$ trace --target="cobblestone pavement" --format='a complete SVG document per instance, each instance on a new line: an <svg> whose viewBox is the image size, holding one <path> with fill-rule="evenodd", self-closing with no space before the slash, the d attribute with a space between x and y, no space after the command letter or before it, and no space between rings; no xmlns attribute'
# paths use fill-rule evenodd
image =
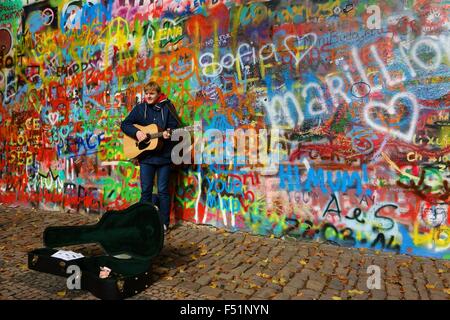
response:
<svg viewBox="0 0 450 320"><path fill-rule="evenodd" d="M153 264L153 283L150 288L129 299L155 299L162 300L189 299L193 300L208 299L361 299L450 299L450 261L430 259L362 249L346 248L313 242L262 237L239 232L231 233L209 226L183 222L173 228L166 238L163 250ZM27 252L42 246L42 234L45 227L52 225L72 225L97 223L99 216L95 215L40 211L29 209L0 206L0 299L97 299L87 291L67 290L65 278L34 271L27 268ZM381 267L381 289L367 289L368 274L367 269L371 264ZM101 250L97 245L83 246L84 253L90 250Z"/></svg>

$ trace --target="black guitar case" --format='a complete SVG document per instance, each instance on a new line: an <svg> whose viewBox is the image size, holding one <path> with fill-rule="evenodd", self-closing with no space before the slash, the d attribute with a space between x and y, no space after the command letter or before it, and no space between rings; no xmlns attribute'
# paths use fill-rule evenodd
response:
<svg viewBox="0 0 450 320"><path fill-rule="evenodd" d="M123 210L105 212L96 225L76 226L54 226L46 228L43 235L44 248L36 249L28 253L28 265L29 269L66 277L72 276L73 268L67 269L72 265L76 266L81 270L80 289L87 290L100 299L123 299L134 295L146 289L151 284L151 275L149 270L153 259L159 254L163 246L164 240L163 225L156 207L151 203L137 203ZM98 242L107 254L98 256L84 257L67 261L60 258L52 257L58 250L54 248ZM107 278L100 278L100 267L106 267L112 270Z"/></svg>

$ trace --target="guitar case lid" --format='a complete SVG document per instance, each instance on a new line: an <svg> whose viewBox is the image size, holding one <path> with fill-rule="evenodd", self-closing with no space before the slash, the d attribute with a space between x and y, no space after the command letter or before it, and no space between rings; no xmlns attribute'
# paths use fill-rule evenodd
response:
<svg viewBox="0 0 450 320"><path fill-rule="evenodd" d="M157 255L158 255L163 245L164 236L162 223L156 208L152 203L137 203L123 210L117 211L106 211L97 224L82 226L53 226L46 228L43 234L44 245L51 248L90 243L98 243L110 256L123 255L128 255L137 259L148 260Z"/></svg>

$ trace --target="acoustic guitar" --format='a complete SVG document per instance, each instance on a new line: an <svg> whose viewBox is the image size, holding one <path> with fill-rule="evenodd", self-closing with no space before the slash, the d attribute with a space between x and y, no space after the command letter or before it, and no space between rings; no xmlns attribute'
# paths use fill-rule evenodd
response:
<svg viewBox="0 0 450 320"><path fill-rule="evenodd" d="M164 129L160 128L156 124L152 124L145 126L134 124L135 127L146 134L147 138L138 143L137 139L124 134L123 141L123 149L125 157L129 159L133 159L139 156L142 152L146 151L157 150L162 146L163 142L163 133ZM173 134L178 131L191 131L195 130L195 125L180 128L176 129L169 133Z"/></svg>

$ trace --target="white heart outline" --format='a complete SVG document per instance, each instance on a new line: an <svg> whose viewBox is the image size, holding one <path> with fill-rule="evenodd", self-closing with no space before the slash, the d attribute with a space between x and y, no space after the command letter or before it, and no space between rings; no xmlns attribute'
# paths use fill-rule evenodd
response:
<svg viewBox="0 0 450 320"><path fill-rule="evenodd" d="M411 142L415 131L419 115L419 107L416 98L413 94L406 92L393 96L388 105L381 102L376 101L372 101L367 104L364 109L364 118L367 124L375 130L388 133L393 136L400 138L408 142ZM375 107L383 108L383 109L387 110L389 114L393 114L395 110L394 106L396 101L405 98L410 100L412 104L413 113L408 132L406 134L401 131L380 125L371 120L369 117L370 110Z"/></svg>
<svg viewBox="0 0 450 320"><path fill-rule="evenodd" d="M293 56L296 62L296 66L299 64L306 55L315 45L317 41L317 36L315 33L311 32L304 35L299 39L299 36L297 35L288 35L284 40L284 45L290 54L292 56ZM298 42L311 35L312 35L314 39L314 41L306 51L302 54L298 60L297 59L296 55L294 55L291 49L287 43L288 38L294 37L298 39L297 44Z"/></svg>
<svg viewBox="0 0 450 320"><path fill-rule="evenodd" d="M50 112L52 113L48 113L48 118L52 126L53 126L58 122L59 118L59 112Z"/></svg>

